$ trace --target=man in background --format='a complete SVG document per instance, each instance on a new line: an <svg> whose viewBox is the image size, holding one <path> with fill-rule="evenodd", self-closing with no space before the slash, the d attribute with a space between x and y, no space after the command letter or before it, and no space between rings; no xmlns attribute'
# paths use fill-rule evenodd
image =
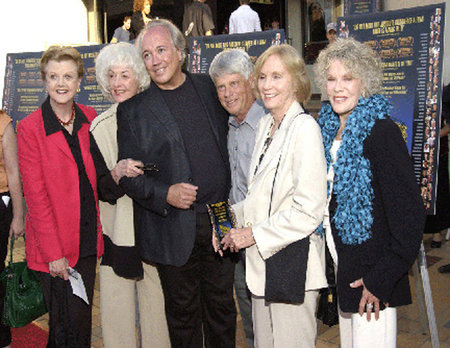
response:
<svg viewBox="0 0 450 348"><path fill-rule="evenodd" d="M186 9L183 18L183 31L185 38L195 37L200 36L211 36L215 27L212 16L211 8L206 4L206 0L194 0Z"/></svg>
<svg viewBox="0 0 450 348"><path fill-rule="evenodd" d="M117 28L114 32L113 39L112 37L111 43L126 42L128 42L130 37L130 33L129 31L131 23L131 17L129 16L125 16L123 20L123 24L122 26Z"/></svg>
<svg viewBox="0 0 450 348"><path fill-rule="evenodd" d="M326 28L326 36L329 43L330 44L336 41L337 37L337 27L336 23L332 22L328 24Z"/></svg>
<svg viewBox="0 0 450 348"><path fill-rule="evenodd" d="M240 0L240 4L239 8L232 12L229 19L229 33L231 34L252 32L261 31L261 27L260 20L259 16L257 12L251 9L249 5L249 0Z"/></svg>
<svg viewBox="0 0 450 348"><path fill-rule="evenodd" d="M253 65L247 53L242 50L234 49L219 53L211 63L209 73L216 87L219 100L229 114L228 150L231 170L231 183L230 200L232 204L237 203L245 198L247 193L247 181L250 164L255 141L256 128L259 120L266 112L261 102L256 100L252 92ZM235 291L249 348L253 348L253 330L251 302L245 279L245 250L240 252L240 259L235 268Z"/></svg>

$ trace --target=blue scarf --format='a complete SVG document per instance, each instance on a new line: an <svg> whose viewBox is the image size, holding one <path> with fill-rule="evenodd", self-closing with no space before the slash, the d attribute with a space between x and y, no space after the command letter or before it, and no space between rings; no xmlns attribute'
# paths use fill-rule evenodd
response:
<svg viewBox="0 0 450 348"><path fill-rule="evenodd" d="M372 213L373 189L371 183L372 176L369 160L363 156L363 145L364 141L370 133L377 119L383 119L389 117L390 104L384 96L376 94L366 98L360 98L358 104L348 117L342 135L342 142L337 153L337 160L333 167L335 173L333 187L333 191L337 197L337 208L333 218L334 224L338 234L344 244L351 245L359 244L371 238L371 229L373 221ZM318 122L322 130L326 161L328 170L331 163L330 149L338 131L340 124L339 116L333 110L330 103L325 103L321 109Z"/></svg>

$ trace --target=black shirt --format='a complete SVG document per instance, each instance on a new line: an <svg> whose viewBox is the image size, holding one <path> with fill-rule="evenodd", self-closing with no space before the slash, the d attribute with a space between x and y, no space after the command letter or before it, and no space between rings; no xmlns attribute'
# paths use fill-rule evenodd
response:
<svg viewBox="0 0 450 348"><path fill-rule="evenodd" d="M193 177L193 184L198 186L196 205L197 212L207 212L205 203L214 203L222 200L228 195L227 186L227 171L205 110L190 79L187 75L185 82L179 87L173 90L161 90L162 95L177 123L183 138Z"/></svg>

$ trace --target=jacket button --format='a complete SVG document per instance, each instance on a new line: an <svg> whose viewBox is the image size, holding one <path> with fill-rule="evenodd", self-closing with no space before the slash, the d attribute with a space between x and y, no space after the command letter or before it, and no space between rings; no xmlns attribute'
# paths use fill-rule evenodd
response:
<svg viewBox="0 0 450 348"><path fill-rule="evenodd" d="M251 222L247 222L246 225L248 227L252 227L252 223Z"/></svg>
<svg viewBox="0 0 450 348"><path fill-rule="evenodd" d="M189 177L188 180L189 183L192 183L193 182L193 178Z"/></svg>

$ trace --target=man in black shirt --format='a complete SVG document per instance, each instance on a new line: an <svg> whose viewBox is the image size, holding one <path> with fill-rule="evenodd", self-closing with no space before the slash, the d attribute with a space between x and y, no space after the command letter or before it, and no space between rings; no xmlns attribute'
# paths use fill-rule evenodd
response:
<svg viewBox="0 0 450 348"><path fill-rule="evenodd" d="M121 178L120 184L129 196L134 199L134 214L137 246L143 259L157 263L165 299L166 313L172 347L235 347L235 332L236 312L233 297L233 285L234 263L229 257L219 258L214 252L211 241L212 229L205 204L226 200L230 190L230 177L227 147L227 114L219 104L213 83L207 76L190 74L181 70L185 56L183 35L171 22L164 20L153 20L137 38L137 45L152 80L151 88L119 105L117 113L119 158L132 158L140 160L148 167L154 169L136 178Z"/></svg>
<svg viewBox="0 0 450 348"><path fill-rule="evenodd" d="M204 2L207 0L195 0L187 7L183 17L183 32L186 38L200 36L209 36L213 34L212 31L215 28L210 7Z"/></svg>

